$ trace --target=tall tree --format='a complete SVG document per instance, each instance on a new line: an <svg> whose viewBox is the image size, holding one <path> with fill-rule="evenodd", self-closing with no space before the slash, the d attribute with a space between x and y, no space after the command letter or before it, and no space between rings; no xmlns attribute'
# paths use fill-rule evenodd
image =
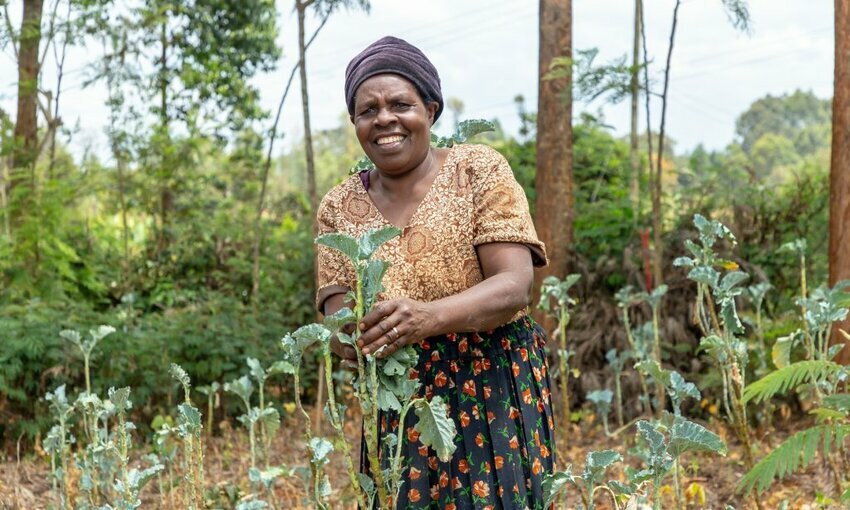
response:
<svg viewBox="0 0 850 510"><path fill-rule="evenodd" d="M41 37L41 25L43 9L43 0L23 0L23 12L17 53L18 63L18 95L16 121L14 133L15 143L12 154L12 169L24 169L34 165L38 149L37 113L38 109L39 60ZM12 187L17 179L13 178L10 183Z"/></svg>
<svg viewBox="0 0 850 510"><path fill-rule="evenodd" d="M850 278L850 252L847 248L850 243L850 0L835 0L834 11L835 35L834 84L832 131L832 145L830 178L829 213L829 284L834 285L840 280ZM846 319L833 328L831 342L835 344L848 343L841 330L850 332L850 320ZM845 347L837 359L842 363L850 363L850 348Z"/></svg>
<svg viewBox="0 0 850 510"><path fill-rule="evenodd" d="M537 156L535 186L537 191L535 224L539 237L546 245L550 261L550 265L537 273L536 289L545 276L555 275L563 279L569 271L570 255L573 251L574 231L574 205L572 162L572 76L570 71L558 77L546 76L558 57L572 58L572 9L571 0L539 0L539 81L537 131Z"/></svg>
<svg viewBox="0 0 850 510"><path fill-rule="evenodd" d="M302 107L307 178L308 196L311 207L313 234L317 235L318 231L315 215L318 208L319 200L316 184L315 163L309 108L309 95L308 91L306 51L307 47L305 23L308 9L312 7L322 19L326 19L332 12L342 7L349 8L354 6L359 7L368 12L370 5L369 0L295 0L295 8L297 13L298 21L299 67L300 74Z"/></svg>
<svg viewBox="0 0 850 510"><path fill-rule="evenodd" d="M663 220L661 178L662 180L666 122L666 117L669 95L669 79L671 72L671 65L676 33L678 26L678 15L682 0L676 0L674 8L665 68L663 90L661 94L661 108L659 137L654 169L652 163L653 156L651 145L649 149L650 171L650 185L652 208L653 242L654 246L653 259L653 287L663 283L663 253L664 249L662 236ZM720 0L731 23L736 28L743 31L749 31L750 19L746 0ZM643 32L644 58L644 65L648 67L648 59L645 34L645 23L642 22ZM649 98L650 90L648 74L645 74L647 95L647 125L649 125ZM646 133L651 144L652 134L649 129Z"/></svg>
<svg viewBox="0 0 850 510"><path fill-rule="evenodd" d="M633 47L630 88L631 95L630 112L630 159L631 167L630 194L634 217L634 225L637 226L640 213L640 194L641 164L639 150L638 115L640 84L639 74L640 70L640 51L642 24L642 0L635 0Z"/></svg>

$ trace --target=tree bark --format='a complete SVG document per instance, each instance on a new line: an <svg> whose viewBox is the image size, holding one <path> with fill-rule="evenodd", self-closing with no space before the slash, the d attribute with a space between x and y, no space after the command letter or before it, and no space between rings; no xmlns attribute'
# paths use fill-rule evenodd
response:
<svg viewBox="0 0 850 510"><path fill-rule="evenodd" d="M539 87L536 149L537 155L535 184L537 192L535 225L540 239L545 243L550 261L549 265L537 272L535 282L538 290L543 278L552 274L562 279L569 273L574 239L574 207L572 157L572 107L571 76L552 80L543 79L555 57L572 57L572 11L571 0L540 0L539 51Z"/></svg>
<svg viewBox="0 0 850 510"><path fill-rule="evenodd" d="M306 66L305 20L308 3L301 0L296 0L296 7L298 14L298 29L300 72L301 89L306 167L309 199L311 207L311 219L314 238L318 234L316 219L316 215L318 207L318 199L316 187L315 165L309 109L309 101Z"/></svg>
<svg viewBox="0 0 850 510"><path fill-rule="evenodd" d="M828 247L829 269L829 285L834 285L840 280L850 278L850 252L847 247L850 246L850 0L835 0L834 12L835 25L834 95L832 109L833 114L829 212L829 243ZM850 348L846 347L847 341L839 329L850 332L850 319L846 319L833 326L831 344L846 344L836 361L845 364L850 363Z"/></svg>
<svg viewBox="0 0 850 510"><path fill-rule="evenodd" d="M653 266L654 286L657 287L663 283L663 242L662 237L663 217L661 200L665 129L666 125L666 115L668 103L669 80L671 68L671 62L677 25L679 8L682 0L677 0L673 13L673 18L669 40L669 44L664 77L664 85L662 95L662 107L659 132L659 140L655 173L653 183L652 204L654 253Z"/></svg>
<svg viewBox="0 0 850 510"><path fill-rule="evenodd" d="M640 189L641 167L639 148L638 124L639 86L640 47L642 30L641 21L641 0L635 0L633 54L631 76L631 115L630 138L630 153L631 171L630 194L633 211L633 225L637 227L640 215Z"/></svg>
<svg viewBox="0 0 850 510"><path fill-rule="evenodd" d="M41 23L43 11L43 0L24 0L18 56L18 96L16 122L14 132L15 146L12 152L12 169L19 169L28 168L35 164L39 147L38 140L37 123L39 71L39 48L41 37ZM21 182L13 176L10 182L10 189L16 185L16 181Z"/></svg>

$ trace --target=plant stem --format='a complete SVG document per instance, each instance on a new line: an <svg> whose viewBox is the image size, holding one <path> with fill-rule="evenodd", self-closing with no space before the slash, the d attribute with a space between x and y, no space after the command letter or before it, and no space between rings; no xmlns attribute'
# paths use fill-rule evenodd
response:
<svg viewBox="0 0 850 510"><path fill-rule="evenodd" d="M622 315L627 337L630 347L635 354L635 358L637 358L639 352L631 330L630 321L628 317L628 308L623 307ZM650 398L645 376L640 371L636 371L638 376L644 398L644 400L641 404L641 408L644 413L651 413L651 407L649 406Z"/></svg>
<svg viewBox="0 0 850 510"><path fill-rule="evenodd" d="M677 510L684 510L683 502L683 498L681 490L680 474L679 463L679 458L674 459L673 470L675 495L676 499Z"/></svg>
<svg viewBox="0 0 850 510"><path fill-rule="evenodd" d="M328 394L328 404L330 420L333 427L337 433L338 440L342 446L348 474L351 487L357 499L358 507L365 510L367 507L363 492L360 487L357 470L355 470L353 459L351 453L351 446L344 434L344 425L343 420L339 413L335 399L335 392L331 367L332 367L332 362L330 350L327 346L323 351L325 366L329 368L325 372L325 377Z"/></svg>
<svg viewBox="0 0 850 510"><path fill-rule="evenodd" d="M559 359L559 367L562 401L563 423L568 426L570 422L570 405L569 382L569 366L566 333L567 335L567 324L569 321L569 314L566 309L561 309L558 325L560 346ZM567 443L567 430L565 427L564 432L564 436L561 440L566 447Z"/></svg>
<svg viewBox="0 0 850 510"><path fill-rule="evenodd" d="M660 368L662 365L660 343L659 322L658 303L650 308L652 308L653 340L653 357ZM666 392L664 386L660 381L656 381L656 394L658 402L657 414L660 418L661 411L666 408Z"/></svg>

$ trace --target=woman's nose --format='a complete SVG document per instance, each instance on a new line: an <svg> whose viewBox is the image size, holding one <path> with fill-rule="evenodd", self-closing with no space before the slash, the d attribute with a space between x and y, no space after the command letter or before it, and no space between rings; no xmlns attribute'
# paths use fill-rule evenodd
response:
<svg viewBox="0 0 850 510"><path fill-rule="evenodd" d="M390 108L380 108L377 113L376 118L376 123L380 125L386 125L391 123L395 121L396 117Z"/></svg>

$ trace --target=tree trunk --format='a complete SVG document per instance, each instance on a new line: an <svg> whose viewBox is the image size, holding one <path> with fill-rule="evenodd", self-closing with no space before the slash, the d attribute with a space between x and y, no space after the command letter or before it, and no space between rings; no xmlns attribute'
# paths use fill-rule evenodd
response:
<svg viewBox="0 0 850 510"><path fill-rule="evenodd" d="M834 285L840 280L850 278L850 252L847 248L850 243L850 0L835 0L835 42L833 116L832 145L830 179L829 224L829 285ZM850 319L845 319L833 327L831 344L848 344L840 330L850 332ZM846 347L838 356L837 361L844 364L850 363L850 350Z"/></svg>
<svg viewBox="0 0 850 510"><path fill-rule="evenodd" d="M18 57L18 98L16 122L14 132L15 146L12 152L12 169L19 169L28 168L35 164L39 147L38 140L37 123L39 68L39 48L41 37L41 24L43 9L43 0L24 0ZM19 179L13 176L9 187L14 187Z"/></svg>
<svg viewBox="0 0 850 510"><path fill-rule="evenodd" d="M669 40L669 44L665 70L664 85L662 95L662 107L659 134L659 140L654 181L653 179L652 207L654 243L653 272L655 288L663 283L663 246L662 235L663 219L661 199L662 191L662 181L665 131L668 100L669 82L671 67L671 62L676 32L679 8L682 0L677 0L673 13L673 18Z"/></svg>
<svg viewBox="0 0 850 510"><path fill-rule="evenodd" d="M637 227L640 215L640 190L641 168L639 149L638 122L639 86L640 45L641 39L641 0L635 0L633 52L631 75L631 118L630 141L630 153L631 171L630 194L633 211L633 225Z"/></svg>
<svg viewBox="0 0 850 510"><path fill-rule="evenodd" d="M159 140L161 153L159 162L160 168L157 177L159 181L159 235L157 239L157 256L163 252L168 245L168 217L173 199L171 187L173 169L171 159L166 157L167 149L166 144L170 141L168 113L168 49L169 45L168 30L168 10L163 15L159 39L161 50L159 62L159 75L158 79L159 91L159 125L160 133Z"/></svg>
<svg viewBox="0 0 850 510"><path fill-rule="evenodd" d="M539 92L538 97L536 185L537 194L535 223L538 235L546 246L550 260L549 266L537 272L535 281L537 290L543 278L551 274L563 279L570 270L574 236L573 228L574 216L573 176L572 171L572 105L571 76L552 80L543 79L555 57L572 57L572 15L571 0L540 0L539 51Z"/></svg>
<svg viewBox="0 0 850 510"><path fill-rule="evenodd" d="M315 216L318 208L318 200L316 186L315 167L309 109L309 101L306 66L305 20L307 5L300 0L296 0L296 7L298 14L298 29L300 72L302 106L304 129L304 137L308 191L311 210L313 237L317 235L317 225Z"/></svg>

